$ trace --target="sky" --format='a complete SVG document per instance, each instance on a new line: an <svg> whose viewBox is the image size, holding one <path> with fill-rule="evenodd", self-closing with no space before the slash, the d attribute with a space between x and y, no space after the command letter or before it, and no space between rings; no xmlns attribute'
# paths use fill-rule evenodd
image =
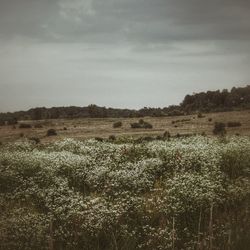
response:
<svg viewBox="0 0 250 250"><path fill-rule="evenodd" d="M245 86L250 83L250 0L244 0L57 0L0 0L0 112L23 110L35 107L70 106L85 106L92 104L109 107L125 108L162 107L180 103L186 94L203 91Z"/></svg>

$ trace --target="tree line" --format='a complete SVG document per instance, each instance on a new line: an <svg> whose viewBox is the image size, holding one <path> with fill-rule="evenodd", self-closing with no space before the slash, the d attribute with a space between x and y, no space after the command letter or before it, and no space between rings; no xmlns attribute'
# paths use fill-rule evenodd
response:
<svg viewBox="0 0 250 250"><path fill-rule="evenodd" d="M33 120L52 119L92 118L103 118L114 117L112 118L121 117L123 118L153 116L151 117L170 116L185 115L200 112L211 112L228 111L246 109L250 109L250 84L245 87L233 87L230 91L226 89L222 90L194 93L191 95L186 95L183 101L178 105L173 105L162 108L153 108L145 107L138 110L110 108L102 107L92 104L86 107L78 107L74 106L45 108L46 107L33 108L27 111L21 111L10 113L0 113L0 125L9 124L15 124L19 120Z"/></svg>

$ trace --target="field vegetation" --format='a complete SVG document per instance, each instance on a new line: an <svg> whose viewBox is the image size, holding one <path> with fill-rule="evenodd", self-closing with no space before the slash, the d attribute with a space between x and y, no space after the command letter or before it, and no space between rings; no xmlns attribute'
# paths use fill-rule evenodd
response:
<svg viewBox="0 0 250 250"><path fill-rule="evenodd" d="M243 111L221 112L205 114L202 118L198 118L197 115L193 115L160 117L144 117L142 125L140 123L141 119L135 118L93 118L71 119L55 119L19 122L21 124L29 124L28 128L19 128L19 124L15 125L8 125L0 126L0 141L5 142L14 141L20 138L20 135L25 138L39 138L43 144L44 143L59 140L65 138L88 139L97 137L107 139L110 135L114 135L118 138L125 137L130 137L139 138L143 136L151 136L155 137L163 135L165 131L168 131L172 136L183 135L205 134L209 136L213 135L214 126L216 122L221 122L226 124L225 130L228 135L233 135L237 134L242 135L250 135L250 110L245 110ZM55 136L47 136L47 130L54 129L58 135ZM136 124L137 128L131 128L131 124Z"/></svg>
<svg viewBox="0 0 250 250"><path fill-rule="evenodd" d="M22 139L14 143L4 143L0 148L0 249L14 250L19 249L59 249L118 250L138 249L149 250L160 249L164 250L171 249L220 249L249 250L250 238L249 209L250 193L249 175L250 171L250 137L228 137L210 138L203 136L195 136L187 138L170 138L167 132L165 139L139 143L132 140L121 140L109 141L65 139L44 145Z"/></svg>

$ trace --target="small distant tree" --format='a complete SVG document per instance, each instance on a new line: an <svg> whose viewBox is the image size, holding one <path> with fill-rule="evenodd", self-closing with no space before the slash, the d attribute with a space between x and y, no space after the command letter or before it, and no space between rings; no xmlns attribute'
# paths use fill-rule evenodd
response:
<svg viewBox="0 0 250 250"><path fill-rule="evenodd" d="M216 122L214 125L213 133L216 135L222 135L222 136L226 134L225 123L220 122Z"/></svg>

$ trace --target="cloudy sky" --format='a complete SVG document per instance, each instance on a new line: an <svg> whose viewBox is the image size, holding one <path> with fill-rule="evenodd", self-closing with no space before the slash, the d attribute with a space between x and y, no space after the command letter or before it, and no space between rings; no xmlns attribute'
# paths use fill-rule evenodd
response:
<svg viewBox="0 0 250 250"><path fill-rule="evenodd" d="M32 107L43 106L66 106L71 105L82 106L93 104L104 106L138 108L146 106L161 107L179 103L187 93L243 86L250 83L250 0L244 0L0 0L0 112L19 110L25 110Z"/></svg>

